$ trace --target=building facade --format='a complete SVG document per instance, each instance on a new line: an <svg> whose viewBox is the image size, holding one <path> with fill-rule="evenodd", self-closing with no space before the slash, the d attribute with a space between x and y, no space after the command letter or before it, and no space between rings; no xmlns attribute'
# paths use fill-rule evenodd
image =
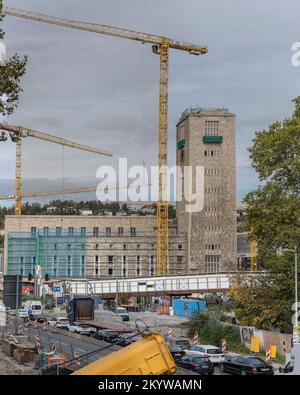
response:
<svg viewBox="0 0 300 395"><path fill-rule="evenodd" d="M109 216L47 216L7 216L5 223L5 274L12 274L21 273L24 277L34 273L35 265L41 265L42 275L48 274L50 278L95 278L118 277L143 277L156 275L156 216L129 216L125 217ZM182 232L178 232L176 226L170 221L169 258L170 262L170 274L185 274L187 266L186 261L186 235Z"/></svg>
<svg viewBox="0 0 300 395"><path fill-rule="evenodd" d="M192 166L193 172L191 183L195 192L196 188L195 183L196 166L203 167L204 181L202 192L204 205L201 211L189 213L186 209L187 202L178 196L176 205L178 228L187 234L187 251L188 273L204 272L211 273L236 270L237 253L236 232L237 227L236 216L236 170L235 147L235 116L226 109L216 109L190 108L183 113L177 125L177 165L183 170L177 176L178 194L183 194L180 185L184 187L186 175L184 171L184 166Z"/></svg>
<svg viewBox="0 0 300 395"><path fill-rule="evenodd" d="M236 193L235 124L235 115L224 109L191 108L183 112L177 126L177 140L176 163L182 171L177 173L177 184L182 186L178 194L182 193L183 186L187 181L184 169L187 165L192 167L192 178L188 181L195 191L196 167L203 169L204 179L201 192L197 192L199 200L203 199L203 209L193 212L187 212L186 207L187 202L177 197L176 208L177 220L169 222L169 274L180 274L213 273L237 270L237 226ZM82 213L87 215L6 216L5 223L4 272L8 274L34 274L34 266L41 265L43 275L48 274L50 278L93 278L151 276L156 274L156 217L151 215L144 216L132 215L114 215L93 216L88 213Z"/></svg>

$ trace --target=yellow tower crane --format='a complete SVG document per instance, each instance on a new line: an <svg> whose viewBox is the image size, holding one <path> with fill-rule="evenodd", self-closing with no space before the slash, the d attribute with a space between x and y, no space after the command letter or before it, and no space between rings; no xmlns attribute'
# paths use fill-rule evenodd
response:
<svg viewBox="0 0 300 395"><path fill-rule="evenodd" d="M105 25L77 21L35 13L13 8L3 7L3 14L55 25L82 30L99 34L106 35L138 41L142 43L147 43L152 44L153 52L160 55L160 83L159 106L159 137L158 141L159 145L158 161L159 169L159 177L157 211L157 275L169 274L168 239L168 212L167 189L168 142L168 82L169 52L170 48L185 51L194 55L206 54L208 51L207 47L187 43L162 36L134 31Z"/></svg>
<svg viewBox="0 0 300 395"><path fill-rule="evenodd" d="M31 137L39 139L48 142L55 143L60 145L69 147L97 154L99 155L112 156L112 153L99 149L76 143L66 139L19 126L16 126L3 123L0 123L0 130L2 130L0 139L4 142L7 138L4 133L7 132L11 137L12 141L16 142L16 163L15 194L15 215L21 215L22 199L22 173L21 169L22 163L22 138L27 137Z"/></svg>

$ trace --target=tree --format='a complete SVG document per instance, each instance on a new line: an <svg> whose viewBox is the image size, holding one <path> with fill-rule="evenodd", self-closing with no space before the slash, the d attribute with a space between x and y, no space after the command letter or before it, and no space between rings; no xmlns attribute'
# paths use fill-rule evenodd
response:
<svg viewBox="0 0 300 395"><path fill-rule="evenodd" d="M257 132L253 141L253 146L249 149L252 165L257 172L262 184L257 190L249 193L244 200L247 205L246 226L251 232L250 237L258 242L258 256L261 269L267 269L266 273L258 277L255 281L249 283L238 277L232 291L232 295L236 302L236 313L240 321L245 324L258 326L267 329L278 327L283 331L291 328L292 307L294 296L294 259L293 254L277 255L278 248L293 248L300 245L300 105L300 96L293 100L295 107L293 114L282 122L274 122L268 129Z"/></svg>
<svg viewBox="0 0 300 395"><path fill-rule="evenodd" d="M21 79L26 71L27 58L25 55L22 59L17 53L5 61L5 65L0 66L0 113L4 116L12 114L17 107L19 103L19 97L22 90L20 83ZM3 19L2 14L3 3L2 5L2 0L0 0L0 23ZM0 39L3 40L5 35L4 31L0 27Z"/></svg>

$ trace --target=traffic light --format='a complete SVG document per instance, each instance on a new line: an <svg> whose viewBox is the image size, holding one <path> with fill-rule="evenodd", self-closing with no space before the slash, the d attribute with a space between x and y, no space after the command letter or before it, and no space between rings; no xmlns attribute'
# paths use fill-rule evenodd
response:
<svg viewBox="0 0 300 395"><path fill-rule="evenodd" d="M28 275L28 281L31 281L33 277L33 276L30 272Z"/></svg>
<svg viewBox="0 0 300 395"><path fill-rule="evenodd" d="M50 280L49 274L45 274L45 280L46 282Z"/></svg>

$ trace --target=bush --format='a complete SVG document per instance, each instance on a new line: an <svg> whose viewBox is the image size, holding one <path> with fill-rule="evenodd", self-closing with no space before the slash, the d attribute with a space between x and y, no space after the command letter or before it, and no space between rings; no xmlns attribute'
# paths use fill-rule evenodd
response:
<svg viewBox="0 0 300 395"><path fill-rule="evenodd" d="M234 329L230 326L221 325L217 323L211 321L206 313L201 313L192 317L190 321L187 323L188 329L188 336L192 338L194 335L194 333L197 329L199 336L199 343L205 343L214 345L220 347L222 343L222 339L226 339L227 345L227 349L231 351L240 351L244 349L244 346L240 342L239 336Z"/></svg>

